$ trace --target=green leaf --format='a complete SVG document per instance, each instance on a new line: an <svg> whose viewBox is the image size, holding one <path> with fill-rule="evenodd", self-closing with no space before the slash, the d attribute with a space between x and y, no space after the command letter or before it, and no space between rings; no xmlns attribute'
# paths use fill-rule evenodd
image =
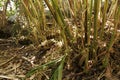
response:
<svg viewBox="0 0 120 80"><path fill-rule="evenodd" d="M62 80L62 73L65 60L65 56L64 56L60 64L57 69L56 69L54 73L50 79L51 80Z"/></svg>
<svg viewBox="0 0 120 80"><path fill-rule="evenodd" d="M54 60L42 65L36 67L30 70L26 75L27 78L31 76L37 72L38 71L43 70L51 66L56 63L60 62L64 57L65 56L63 56L59 58L55 60Z"/></svg>

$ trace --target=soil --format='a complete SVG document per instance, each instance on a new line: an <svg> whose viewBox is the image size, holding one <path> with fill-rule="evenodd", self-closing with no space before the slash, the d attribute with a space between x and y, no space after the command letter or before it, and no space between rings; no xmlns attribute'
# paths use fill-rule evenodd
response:
<svg viewBox="0 0 120 80"><path fill-rule="evenodd" d="M54 50L55 52L55 48L57 50L56 46L52 46L55 44L50 42L48 46L47 44L47 47L42 46L42 48L39 47L41 46L36 46L32 44L26 45L18 43L17 45L14 40L10 37L6 38L5 36L4 40L2 37L0 40L0 80L22 80L19 78L24 78L27 72L37 65L42 64L44 63L44 59L43 56L47 54L44 54L52 51L50 50ZM64 68L63 73L63 80L98 80L98 78L100 78L99 80L120 80L120 39L118 39L113 46L111 51L110 54L110 61L111 61L110 65L107 69L103 68L100 67L101 63L98 62L97 65L93 65L86 74L84 71L83 73L82 69L84 69L76 65L77 63L76 61L74 62L73 67L71 70L66 70L68 69ZM42 80L47 80L43 78ZM51 54L50 52L49 54ZM29 80L28 78L27 80Z"/></svg>

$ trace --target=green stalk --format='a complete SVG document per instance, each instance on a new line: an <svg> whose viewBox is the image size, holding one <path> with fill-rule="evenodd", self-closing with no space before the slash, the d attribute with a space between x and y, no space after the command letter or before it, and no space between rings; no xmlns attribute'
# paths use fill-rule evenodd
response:
<svg viewBox="0 0 120 80"><path fill-rule="evenodd" d="M120 5L119 7L117 6L116 5L114 18L115 19L115 23L113 24L115 24L114 29L114 31L112 31L112 36L109 43L107 47L107 52L104 58L104 62L103 63L104 67L108 66L109 64L110 53L109 53L117 37L117 27L119 22L120 14ZM116 3L117 5L117 2Z"/></svg>
<svg viewBox="0 0 120 80"><path fill-rule="evenodd" d="M55 20L60 27L61 33L61 37L62 35L65 45L66 49L68 45L68 42L67 44L68 39L72 39L70 33L70 32L67 26L66 25L65 20L64 22L64 17L61 12L59 7L58 4L57 0L51 0L52 4L52 7L50 4L48 1L49 0L43 0L45 1L53 16Z"/></svg>
<svg viewBox="0 0 120 80"><path fill-rule="evenodd" d="M86 0L86 6L85 10L86 8L85 15L84 27L85 35L85 46L87 44L88 46L88 5L87 7L88 3L88 0Z"/></svg>
<svg viewBox="0 0 120 80"><path fill-rule="evenodd" d="M30 16L28 17L32 20L33 19L31 14L28 8L24 2L25 1L21 0L22 3L25 9L25 13L29 15L26 17Z"/></svg>
<svg viewBox="0 0 120 80"><path fill-rule="evenodd" d="M99 25L98 17L100 5L100 0L94 0L94 38L93 43L95 51L96 52L97 47L96 44L97 46L96 42L97 42L98 32L97 34Z"/></svg>
<svg viewBox="0 0 120 80"><path fill-rule="evenodd" d="M32 1L33 0L29 0L30 2L31 7L30 7L32 10L34 18L38 18L38 13L36 7Z"/></svg>
<svg viewBox="0 0 120 80"><path fill-rule="evenodd" d="M110 50L113 45L117 35L117 27L119 22L120 14L120 6L118 7L117 8L115 16L115 22L114 31L112 32L112 36L110 40L110 43L108 45L108 51L110 51Z"/></svg>
<svg viewBox="0 0 120 80"><path fill-rule="evenodd" d="M90 45L90 34L91 32L90 31L92 26L92 22L91 19L92 21L92 16L93 4L93 0L91 0L90 4L90 8L88 16L88 23L89 21L88 26L88 45Z"/></svg>
<svg viewBox="0 0 120 80"><path fill-rule="evenodd" d="M36 7L36 9L39 8L38 12L39 14L39 18L38 18L41 23L40 24L41 30L43 30L44 32L46 25L45 14L44 9L43 0L36 0L36 3L38 7Z"/></svg>
<svg viewBox="0 0 120 80"><path fill-rule="evenodd" d="M41 27L41 24L43 24L41 23L42 21L38 20L42 18L39 18L39 12L38 11L40 10L37 8L38 7L37 4L35 4L35 2L33 3L32 0L29 0L29 5L26 6L26 5L23 0L20 1L21 1L25 9L25 13L30 23L35 25L34 26L32 26L32 28L33 30L32 30L33 31L32 34L33 34L34 38L33 38L35 41L36 44L39 44L38 39L39 39L39 36L41 38L42 41L45 39L44 36L42 35L42 29L39 28ZM36 6L35 6L36 5ZM38 34L39 34L39 35Z"/></svg>
<svg viewBox="0 0 120 80"><path fill-rule="evenodd" d="M103 10L103 14L102 25L100 38L102 39L104 31L104 29L107 19L107 14L108 4L108 0L105 0L104 9Z"/></svg>
<svg viewBox="0 0 120 80"><path fill-rule="evenodd" d="M62 15L61 14L60 10L59 9L57 0L51 0L52 2L53 7L55 10L56 20L58 24L59 25L61 30L61 34L64 40L65 45L66 49L68 45L67 41L67 37L65 35L65 23Z"/></svg>

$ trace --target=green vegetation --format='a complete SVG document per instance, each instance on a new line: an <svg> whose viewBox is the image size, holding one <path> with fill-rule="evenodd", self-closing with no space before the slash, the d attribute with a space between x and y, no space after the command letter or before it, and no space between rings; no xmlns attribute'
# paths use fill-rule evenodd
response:
<svg viewBox="0 0 120 80"><path fill-rule="evenodd" d="M7 12L7 8L4 9L0 11L0 20L3 22L0 22L0 37L1 36L5 37L1 33L9 32L10 36L14 41L15 45L19 45L20 44L34 47L36 51L32 54L33 58L35 56L34 60L28 58L27 60L24 56L23 59L24 59L31 63L32 67L28 70L27 70L23 77L17 76L16 75L13 79L18 79L18 78L26 80L82 80L94 80L92 79L99 80L106 79L110 80L112 78L115 80L119 80L119 77L112 75L116 73L114 73L113 60L112 62L113 53L118 54L120 55L120 51L116 52L115 53L116 48L113 47L118 45L117 49L120 45L120 33L119 29L120 25L120 6L119 0L17 0L19 1L13 0L4 0L0 2L0 7L4 7L2 6L2 2L3 2L7 5L12 2L16 4L15 5L16 9L12 11ZM10 17L14 14L17 16L14 21L11 21ZM118 69L120 69L120 64L118 64ZM10 23L9 27L9 31L7 27ZM5 16L4 13L9 13ZM0 79L4 78L2 77L0 76ZM9 22L14 22L13 24ZM4 65L5 64L0 64L0 65ZM8 77L8 79L11 79L11 78Z"/></svg>

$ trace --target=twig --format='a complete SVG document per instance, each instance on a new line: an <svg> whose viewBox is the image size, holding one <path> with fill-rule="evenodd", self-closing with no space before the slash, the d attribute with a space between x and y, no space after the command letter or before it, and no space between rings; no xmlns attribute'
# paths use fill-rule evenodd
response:
<svg viewBox="0 0 120 80"><path fill-rule="evenodd" d="M5 62L4 61L1 65L0 63L0 67L4 65L9 62L16 57L16 55L10 58L10 59Z"/></svg>

